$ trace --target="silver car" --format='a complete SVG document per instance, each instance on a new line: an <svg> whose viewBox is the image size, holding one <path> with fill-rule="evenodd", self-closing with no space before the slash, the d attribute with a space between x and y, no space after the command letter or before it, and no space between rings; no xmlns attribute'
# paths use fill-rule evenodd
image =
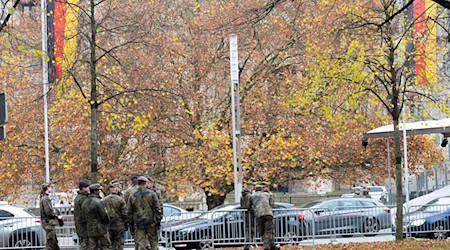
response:
<svg viewBox="0 0 450 250"><path fill-rule="evenodd" d="M27 212L22 208L6 204L8 203L0 202L0 248L10 247L19 248L45 246L45 232L42 227L39 218Z"/></svg>

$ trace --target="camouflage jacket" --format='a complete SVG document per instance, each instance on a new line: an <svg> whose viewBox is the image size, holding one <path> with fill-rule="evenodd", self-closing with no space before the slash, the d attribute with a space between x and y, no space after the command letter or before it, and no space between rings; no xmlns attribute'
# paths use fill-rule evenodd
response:
<svg viewBox="0 0 450 250"><path fill-rule="evenodd" d="M131 221L135 228L145 228L153 224L160 223L162 218L162 214L161 205L159 204L159 200L156 194L152 191L144 187L140 187L130 196L128 204L128 217Z"/></svg>
<svg viewBox="0 0 450 250"><path fill-rule="evenodd" d="M109 216L110 220L109 228L116 229L123 228L127 223L127 212L125 200L122 197L115 193L111 193L103 199L105 206Z"/></svg>
<svg viewBox="0 0 450 250"><path fill-rule="evenodd" d="M155 192L156 196L157 195L159 203L160 203L161 209L163 208L163 195L161 190L156 188L157 187L153 187L152 191Z"/></svg>
<svg viewBox="0 0 450 250"><path fill-rule="evenodd" d="M273 198L271 194L267 192L257 191L256 193L251 196L251 202L253 209L255 212L255 216L258 218L269 215L269 216L273 216L273 212L272 209L274 206Z"/></svg>
<svg viewBox="0 0 450 250"><path fill-rule="evenodd" d="M252 192L250 190L246 189L245 188L242 192L241 196L240 203L242 209L247 209L249 211L253 211L252 208L251 204L251 200Z"/></svg>
<svg viewBox="0 0 450 250"><path fill-rule="evenodd" d="M44 223L51 223L55 225L57 225L57 216L54 209L48 194L46 194L42 196L40 202L40 211L41 221Z"/></svg>
<svg viewBox="0 0 450 250"><path fill-rule="evenodd" d="M97 194L92 193L88 195L88 198L84 201L82 205L83 217L87 224L87 231L88 237L99 237L107 234L107 230L109 219L106 209L103 202Z"/></svg>
<svg viewBox="0 0 450 250"><path fill-rule="evenodd" d="M74 204L74 218L76 230L76 233L81 237L87 237L87 228L86 221L83 220L82 204L88 197L88 193L84 192L78 191L78 194L75 199Z"/></svg>
<svg viewBox="0 0 450 250"><path fill-rule="evenodd" d="M130 187L126 190L125 191L123 194L123 197L127 205L128 205L129 199L129 198L133 192L135 192L138 188L138 186L132 186Z"/></svg>

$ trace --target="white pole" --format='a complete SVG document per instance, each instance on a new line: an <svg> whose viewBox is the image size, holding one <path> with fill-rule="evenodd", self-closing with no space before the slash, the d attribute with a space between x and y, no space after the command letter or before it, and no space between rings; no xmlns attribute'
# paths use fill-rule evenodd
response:
<svg viewBox="0 0 450 250"><path fill-rule="evenodd" d="M405 178L405 182L406 202L406 212L408 212L409 208L409 172L408 165L407 148L406 129L406 125L405 120L406 114L405 109L406 109L404 104L403 107L403 133L404 153L404 166ZM404 80L403 76L402 78L402 82Z"/></svg>
<svg viewBox="0 0 450 250"><path fill-rule="evenodd" d="M48 129L47 103L48 81L48 63L46 60L46 56L48 55L47 46L47 15L46 0L41 0L41 20L42 48L43 54L42 59L43 69L42 74L43 72L43 88L44 110L44 130L45 152L45 169L46 171L45 180L48 184L50 181L49 156Z"/></svg>
<svg viewBox="0 0 450 250"><path fill-rule="evenodd" d="M390 152L390 148L389 137L387 137L387 151L388 169L389 190L389 203L392 197L392 192L391 187L392 189L391 176L391 167Z"/></svg>
<svg viewBox="0 0 450 250"><path fill-rule="evenodd" d="M239 81L238 62L238 55L237 34L230 34L230 61L231 83L231 97L232 129L233 151L234 173L235 200L236 204L240 202L240 197L242 188L242 184L240 184L238 176L238 165L237 154L236 136L240 136L240 130L236 126L236 107L235 103L236 101L235 90L235 86L239 87L238 86Z"/></svg>

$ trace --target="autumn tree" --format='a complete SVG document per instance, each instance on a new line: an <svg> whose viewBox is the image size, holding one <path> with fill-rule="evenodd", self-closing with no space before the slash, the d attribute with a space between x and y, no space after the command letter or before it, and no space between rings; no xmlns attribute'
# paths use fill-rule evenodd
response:
<svg viewBox="0 0 450 250"><path fill-rule="evenodd" d="M356 1L353 7L348 9L345 13L352 17L341 23L341 27L336 27L334 34L344 34L354 40L357 35L365 34L365 39L346 41L350 45L348 51L344 56L331 55L328 57L337 63L351 65L352 72L343 72L336 74L331 71L321 77L335 77L353 85L354 93L366 93L367 101L375 99L380 103L388 113L394 125L395 173L397 196L396 239L402 239L403 192L401 160L402 156L400 142L399 120L402 109L407 105L408 99L418 96L432 99L433 88L440 87L435 85L418 86L412 77L411 62L415 56L414 51L407 51L404 45L411 41L408 30L409 24L405 25L406 29L401 28L404 24L404 20L398 16L393 18L402 6L398 6L395 1L381 1L359 6ZM361 14L360 9L371 10ZM345 29L349 32L340 32ZM441 158L437 156L436 161ZM335 84L329 87L334 88Z"/></svg>

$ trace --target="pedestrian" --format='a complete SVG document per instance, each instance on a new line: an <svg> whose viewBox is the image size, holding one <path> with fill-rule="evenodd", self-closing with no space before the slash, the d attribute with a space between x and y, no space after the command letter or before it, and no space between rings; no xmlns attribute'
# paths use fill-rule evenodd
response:
<svg viewBox="0 0 450 250"><path fill-rule="evenodd" d="M140 176L138 179L138 189L132 193L129 199L128 214L129 221L134 225L135 231L135 245L137 250L145 250L150 243L150 236L155 234L156 228L160 227L162 216L161 206L156 193L149 189L149 180L144 176ZM158 250L157 246L152 246L151 250Z"/></svg>
<svg viewBox="0 0 450 250"><path fill-rule="evenodd" d="M149 236L150 245L151 249L158 249L159 236L160 232L160 222L158 223L156 223L155 230L151 230L151 232ZM152 178L148 177L146 178L149 180L148 187L151 190L157 195L160 206L161 211L163 211L163 203L162 192L161 190L156 188L156 184L154 180Z"/></svg>
<svg viewBox="0 0 450 250"><path fill-rule="evenodd" d="M132 193L136 191L138 187L138 180L137 182L138 176L132 176L130 180L131 183L130 184L128 188L124 191L123 196L124 199L128 209L129 205L129 197L130 197ZM130 233L134 239L135 233L134 234L134 230L135 232L133 223L128 223ZM130 219L129 217L128 219Z"/></svg>
<svg viewBox="0 0 450 250"><path fill-rule="evenodd" d="M369 193L368 188L364 188L362 194L363 197L366 198L372 198L370 194Z"/></svg>
<svg viewBox="0 0 450 250"><path fill-rule="evenodd" d="M77 191L77 195L74 202L74 216L75 226L76 232L78 236L79 248L79 250L85 250L89 249L88 247L88 243L87 226L86 222L83 218L82 205L84 201L88 198L89 192L89 183L85 181L81 181L80 183L79 181L79 191Z"/></svg>
<svg viewBox="0 0 450 250"><path fill-rule="evenodd" d="M129 196L130 197L133 192L137 190L138 186L138 180L137 182L138 176L132 176L130 180L131 181L130 185L125 191L123 195L124 199L128 205Z"/></svg>
<svg viewBox="0 0 450 250"><path fill-rule="evenodd" d="M274 224L273 213L274 201L272 196L269 191L269 187L268 183L264 182L260 184L262 185L257 185L255 194L251 196L251 201L253 209L255 212L255 216L257 220L258 227L260 235L263 240L263 244L264 250L276 250L280 247L276 247L274 243Z"/></svg>
<svg viewBox="0 0 450 250"><path fill-rule="evenodd" d="M112 250L122 250L124 246L124 240L125 232L127 227L127 212L125 200L119 195L122 187L121 183L117 182L112 182L109 187L110 194L103 199L104 203L109 216L110 222L108 226L108 231Z"/></svg>
<svg viewBox="0 0 450 250"><path fill-rule="evenodd" d="M46 244L45 249L48 250L59 250L59 248L55 228L56 225L58 225L58 219L62 220L62 216L57 216L50 199L49 195L52 191L52 187L51 183L43 183L40 196L40 209L41 223L46 233Z"/></svg>
<svg viewBox="0 0 450 250"><path fill-rule="evenodd" d="M94 250L105 250L110 248L110 244L108 234L108 230L109 218L104 204L100 197L100 193L103 188L100 184L96 183L89 186L90 193L87 199L83 202L82 206L83 216L87 223L87 230L89 241L89 249Z"/></svg>
<svg viewBox="0 0 450 250"><path fill-rule="evenodd" d="M112 180L111 180L110 184L114 184L118 183L119 186L120 184L120 189L119 193L116 194L123 197L124 194L122 193L123 187L123 182L119 179L114 179Z"/></svg>
<svg viewBox="0 0 450 250"><path fill-rule="evenodd" d="M241 209L246 209L244 216L245 220L244 225L244 231L246 242L252 242L252 241L254 234L255 223L254 216L254 211L251 205L251 197L253 194L255 185L256 184L251 181L246 182L246 187L242 192L240 201ZM250 249L249 248L247 244L244 248L246 250Z"/></svg>

